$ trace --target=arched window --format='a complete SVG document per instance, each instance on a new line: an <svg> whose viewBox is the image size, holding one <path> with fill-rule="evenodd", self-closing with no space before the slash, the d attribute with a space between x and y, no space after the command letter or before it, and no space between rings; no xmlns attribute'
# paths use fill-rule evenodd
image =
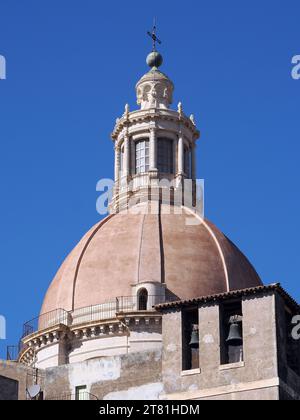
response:
<svg viewBox="0 0 300 420"><path fill-rule="evenodd" d="M148 307L148 291L145 289L143 289L139 291L138 296L138 310L141 311L146 311Z"/></svg>
<svg viewBox="0 0 300 420"><path fill-rule="evenodd" d="M149 171L149 140L147 139L142 139L138 141L137 141L135 145L135 173L138 174L144 173Z"/></svg>
<svg viewBox="0 0 300 420"><path fill-rule="evenodd" d="M160 173L173 174L174 172L174 163L173 144L173 140L165 138L159 138L158 141L158 149L157 153L158 153L157 159L158 163L158 170Z"/></svg>

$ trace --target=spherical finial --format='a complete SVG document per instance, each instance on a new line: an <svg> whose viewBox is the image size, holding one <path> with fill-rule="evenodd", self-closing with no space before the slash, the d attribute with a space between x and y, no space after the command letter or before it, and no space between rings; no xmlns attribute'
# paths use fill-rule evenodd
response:
<svg viewBox="0 0 300 420"><path fill-rule="evenodd" d="M146 61L148 66L152 68L159 68L163 63L163 58L161 54L156 51L152 51L147 57Z"/></svg>

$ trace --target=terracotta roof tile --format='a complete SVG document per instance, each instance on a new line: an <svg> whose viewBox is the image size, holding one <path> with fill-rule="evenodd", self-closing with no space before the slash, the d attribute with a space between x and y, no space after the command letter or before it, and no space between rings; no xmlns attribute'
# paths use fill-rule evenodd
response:
<svg viewBox="0 0 300 420"><path fill-rule="evenodd" d="M279 283L275 283L275 284L259 286L255 287L236 290L225 293L223 293L205 296L189 300L185 300L169 302L162 304L160 304L155 307L157 311L164 311L164 310L180 308L190 306L224 301L229 299L236 298L240 298L249 296L260 295L271 292L277 292L288 304L294 308L294 310L300 313L300 307L298 303L283 289Z"/></svg>

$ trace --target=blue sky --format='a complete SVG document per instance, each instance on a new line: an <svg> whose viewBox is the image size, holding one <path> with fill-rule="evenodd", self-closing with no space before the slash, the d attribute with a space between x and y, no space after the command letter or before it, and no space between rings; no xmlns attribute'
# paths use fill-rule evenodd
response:
<svg viewBox="0 0 300 420"><path fill-rule="evenodd" d="M279 282L299 300L299 250L300 210L299 187L300 170L299 113L300 81L291 79L292 57L300 52L299 1L260 0L244 1L231 0L157 1L142 3L137 1L63 0L0 0L0 53L7 59L7 81L0 80L0 157L1 201L0 214L1 232L0 313L7 318L7 341L0 341L0 356L4 356L5 345L17 343L24 322L38 315L44 294L59 265L85 232L100 219L95 208L97 196L95 185L99 179L113 176L113 150L110 135L116 118L122 114L126 102L135 107L135 83L147 70L144 59L152 46L145 32L151 28L153 15L157 17L165 62L163 68L176 85L174 105L181 100L187 113L194 113L202 135L198 150L198 176L206 181L206 215L238 245L254 264L265 283Z"/></svg>

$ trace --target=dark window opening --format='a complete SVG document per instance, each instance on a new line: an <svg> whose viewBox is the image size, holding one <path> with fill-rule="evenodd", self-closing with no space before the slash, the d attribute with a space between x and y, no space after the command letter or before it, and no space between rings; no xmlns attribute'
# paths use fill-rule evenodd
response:
<svg viewBox="0 0 300 420"><path fill-rule="evenodd" d="M198 369L200 365L199 362L199 319L198 308L191 310L186 310L182 311L182 369L185 371L189 370Z"/></svg>
<svg viewBox="0 0 300 420"><path fill-rule="evenodd" d="M88 399L87 388L86 386L77 386L75 390L75 399L78 400L84 400Z"/></svg>
<svg viewBox="0 0 300 420"><path fill-rule="evenodd" d="M158 163L158 170L160 173L173 174L174 172L174 163L173 144L173 140L169 139L159 138L158 141L157 159Z"/></svg>
<svg viewBox="0 0 300 420"><path fill-rule="evenodd" d="M145 289L143 289L139 292L138 297L138 310L142 311L146 311L148 306L148 291Z"/></svg>
<svg viewBox="0 0 300 420"><path fill-rule="evenodd" d="M221 353L221 364L223 365L242 362L244 360L243 341L243 325L242 321L243 317L242 312L242 301L236 301L234 302L226 303L220 306L220 331Z"/></svg>
<svg viewBox="0 0 300 420"><path fill-rule="evenodd" d="M292 370L298 375L300 376L300 345L299 340L296 340L293 336L293 329L295 326L292 321L293 320L293 316L290 312L286 310L286 351L287 363L288 367Z"/></svg>
<svg viewBox="0 0 300 420"><path fill-rule="evenodd" d="M184 149L184 171L187 177L190 178L191 176L191 169L190 171L191 165L191 156L190 151L186 146Z"/></svg>
<svg viewBox="0 0 300 420"><path fill-rule="evenodd" d="M16 380L6 377L0 375L0 401L9 400L14 400L14 401L18 400L19 390L19 382Z"/></svg>

